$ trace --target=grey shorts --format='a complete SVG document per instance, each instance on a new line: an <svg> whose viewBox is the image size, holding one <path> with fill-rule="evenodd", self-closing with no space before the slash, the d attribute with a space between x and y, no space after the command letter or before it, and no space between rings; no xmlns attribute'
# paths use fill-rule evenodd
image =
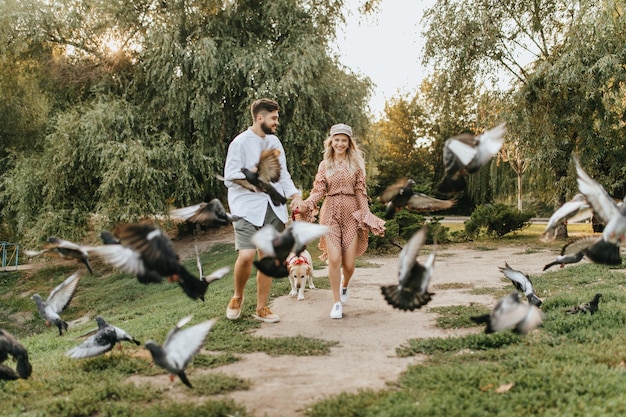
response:
<svg viewBox="0 0 626 417"><path fill-rule="evenodd" d="M235 250L248 249L256 249L256 246L252 243L251 238L260 228L256 226L244 219L241 219L234 222L233 225L235 232ZM268 202L267 209L263 225L273 225L277 231L281 232L285 229L285 225L276 215Z"/></svg>

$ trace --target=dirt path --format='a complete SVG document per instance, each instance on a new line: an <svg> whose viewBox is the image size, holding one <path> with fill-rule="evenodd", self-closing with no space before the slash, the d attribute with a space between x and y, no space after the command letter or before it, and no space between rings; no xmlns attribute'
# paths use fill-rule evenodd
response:
<svg viewBox="0 0 626 417"><path fill-rule="evenodd" d="M426 308L413 312L400 312L387 305L380 293L380 284L394 283L397 271L396 258L367 258L380 268L358 268L350 288L350 299L344 306L344 319L332 320L328 317L332 302L331 290L319 289L307 290L303 302L285 295L274 299L272 309L282 316L278 324L263 324L255 335L269 337L304 336L339 342L338 346L332 348L330 355L318 357L272 356L261 353L241 355L243 360L208 372L224 373L251 380L250 390L231 392L227 396L244 405L256 416L286 417L303 416L307 406L328 396L342 392L356 392L360 389L383 389L388 382L394 382L407 367L423 359L419 357L397 358L394 350L411 338L443 337L481 331L481 329L443 330L435 327L436 314L429 311L429 307L478 303L492 307L496 300L489 295L468 295L468 288L506 286L497 266L503 266L505 261L539 280L543 266L555 258L555 253L545 249L538 252L519 247L501 247L496 250L477 250L455 245L438 251L431 287L436 294ZM315 272L315 277L326 277L328 272L324 269ZM437 287L449 283L460 283L457 289L445 289L453 286Z"/></svg>

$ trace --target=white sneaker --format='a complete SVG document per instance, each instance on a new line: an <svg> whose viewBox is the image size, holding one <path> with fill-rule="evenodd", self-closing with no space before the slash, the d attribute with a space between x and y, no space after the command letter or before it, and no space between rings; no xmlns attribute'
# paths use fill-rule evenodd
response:
<svg viewBox="0 0 626 417"><path fill-rule="evenodd" d="M330 318L333 319L341 319L342 317L342 306L341 302L336 302L333 306L333 307L330 313Z"/></svg>
<svg viewBox="0 0 626 417"><path fill-rule="evenodd" d="M348 302L347 301L349 297L348 291L348 287L344 287L343 284L343 280L344 278L342 273L341 277L340 288L340 299L342 303Z"/></svg>

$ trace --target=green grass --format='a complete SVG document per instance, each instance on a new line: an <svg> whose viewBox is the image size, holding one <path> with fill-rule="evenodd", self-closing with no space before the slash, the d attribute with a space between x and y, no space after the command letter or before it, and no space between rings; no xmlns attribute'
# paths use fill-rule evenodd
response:
<svg viewBox="0 0 626 417"><path fill-rule="evenodd" d="M176 284L140 285L134 277L114 271L95 261L95 275L84 274L68 309L62 315L68 321L82 319L82 324L71 326L69 332L61 338L55 328L47 328L37 313L31 295L37 291L45 299L54 287L78 268L70 262L34 271L0 273L0 326L14 334L27 347L33 368L31 379L0 383L0 416L7 416L166 416L200 415L205 416L251 416L241 405L218 396L231 391L248 389L250 382L219 373L201 373L201 369L214 369L239 360L238 354L263 351L269 355L326 355L335 343L304 337L268 338L254 337L249 331L261 325L251 318L255 303L244 303L244 319L232 322L222 319L226 305L232 294L232 272L209 286L204 302L190 300ZM119 325L143 343L151 338L162 344L168 332L180 318L193 313L192 324L215 317L220 318L209 335L203 351L195 357L188 369L188 376L195 389L189 390L177 380L167 387L149 383L138 384L126 381L131 376L147 377L167 374L164 370L152 365L148 352L141 346L125 344L120 353L117 349L101 357L79 360L67 358L64 353L81 342L77 337L96 327L93 319L98 313L111 323ZM236 253L232 244L217 244L201 256L205 272L234 264ZM287 294L289 285L286 279L273 282L272 296ZM246 296L250 301L256 299L256 285L253 276L246 288ZM191 271L196 272L195 259L184 262ZM176 398L168 394L170 388L180 394Z"/></svg>
<svg viewBox="0 0 626 417"><path fill-rule="evenodd" d="M535 284L539 293L546 294L542 307L545 317L544 325L538 330L524 337L508 332L485 334L476 326L477 332L466 336L410 340L397 348L397 355L403 357L419 355L425 359L418 365L410 366L394 385L383 391L364 391L354 394L343 393L316 404L306 414L311 417L334 416L560 416L620 416L626 412L626 346L624 342L624 327L626 323L625 271L592 264L582 264L543 274ZM428 310L438 313L438 326L445 328L473 327L469 316L489 312L484 306L465 306L433 307ZM567 315L564 309L591 299L597 291L603 294L598 312L594 315Z"/></svg>

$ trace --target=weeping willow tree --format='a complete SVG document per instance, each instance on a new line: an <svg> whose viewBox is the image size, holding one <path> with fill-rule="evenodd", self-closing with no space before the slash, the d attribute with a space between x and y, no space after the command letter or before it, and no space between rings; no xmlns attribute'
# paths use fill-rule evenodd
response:
<svg viewBox="0 0 626 417"><path fill-rule="evenodd" d="M33 242L52 233L79 240L90 227L109 227L120 221L133 221L149 215L163 213L170 207L199 202L204 196L223 197L226 188L213 175L222 171L228 142L251 123L250 102L263 96L277 100L281 107L279 135L283 141L293 179L305 189L312 183L328 128L339 121L352 124L357 132L365 132L369 123L363 110L371 89L370 82L343 68L328 47L342 18L342 1L324 0L231 1L193 0L126 2L59 0L12 3L9 15L11 30L3 39L17 62L29 62L37 68L36 91L50 102L40 146L23 148L11 154L9 168L0 178L0 208L4 221L23 242Z"/></svg>

